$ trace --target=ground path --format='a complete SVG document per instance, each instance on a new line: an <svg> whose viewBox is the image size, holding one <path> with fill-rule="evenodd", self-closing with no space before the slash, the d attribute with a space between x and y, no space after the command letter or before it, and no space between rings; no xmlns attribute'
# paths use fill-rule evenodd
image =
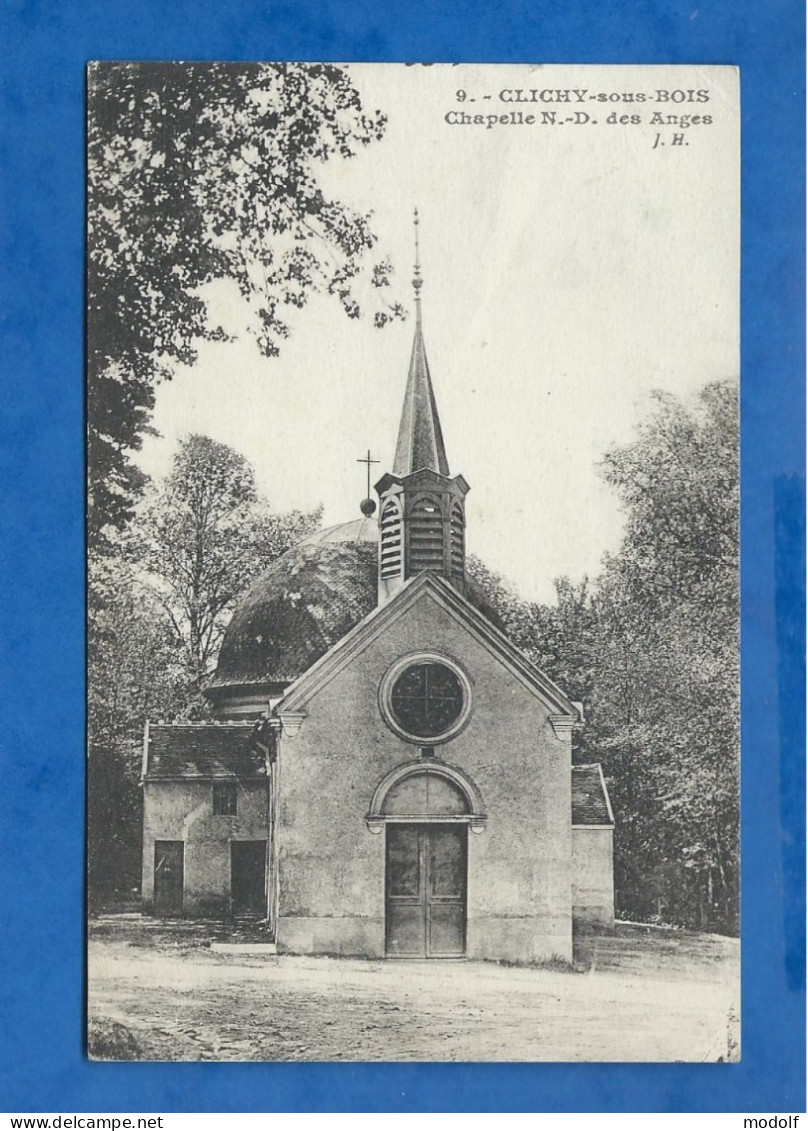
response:
<svg viewBox="0 0 808 1131"><path fill-rule="evenodd" d="M89 949L89 1013L96 1053L105 1057L171 1060L313 1060L700 1061L737 1058L738 940L624 926L614 934L594 937L578 948L577 971L517 968L478 962L400 962L216 953L210 949L203 927L172 928L126 917L110 917L91 926Z"/></svg>

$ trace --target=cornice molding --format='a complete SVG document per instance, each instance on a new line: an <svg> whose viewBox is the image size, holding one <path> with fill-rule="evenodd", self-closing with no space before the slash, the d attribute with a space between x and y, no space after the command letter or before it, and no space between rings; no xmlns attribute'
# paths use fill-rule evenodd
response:
<svg viewBox="0 0 808 1131"><path fill-rule="evenodd" d="M571 740L571 735L573 730L581 729L583 725L579 717L574 715L550 715L549 720L556 737L561 740Z"/></svg>

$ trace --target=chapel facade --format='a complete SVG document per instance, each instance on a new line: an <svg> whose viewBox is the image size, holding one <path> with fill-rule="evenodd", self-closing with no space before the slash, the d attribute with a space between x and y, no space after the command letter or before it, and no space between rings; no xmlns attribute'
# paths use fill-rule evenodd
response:
<svg viewBox="0 0 808 1131"><path fill-rule="evenodd" d="M471 958L526 962L571 958L574 923L613 924L612 810L600 765L572 765L572 734L583 722L581 708L510 643L484 591L466 573L465 502L469 487L462 475L451 475L424 344L421 311L421 273L416 265L414 339L393 467L375 484L379 502L364 500L360 519L312 535L281 558L244 594L225 635L209 695L218 724L146 724L143 763L144 817L142 898L144 912L159 915L235 916L263 920L280 953L359 955L372 958Z"/></svg>

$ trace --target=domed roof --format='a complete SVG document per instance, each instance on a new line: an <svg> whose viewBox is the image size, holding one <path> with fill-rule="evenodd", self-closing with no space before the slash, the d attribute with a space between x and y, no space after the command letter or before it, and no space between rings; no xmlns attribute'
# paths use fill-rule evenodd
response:
<svg viewBox="0 0 808 1131"><path fill-rule="evenodd" d="M333 526L307 536L300 544L302 546L341 543L369 543L378 544L379 538L379 528L376 519L369 517L363 517L353 521Z"/></svg>
<svg viewBox="0 0 808 1131"><path fill-rule="evenodd" d="M217 700L239 688L285 685L296 679L377 606L378 524L374 519L362 518L312 534L278 560L251 585L239 602L224 636L213 681L206 691ZM479 585L468 580L466 597L498 627L502 626L486 594Z"/></svg>

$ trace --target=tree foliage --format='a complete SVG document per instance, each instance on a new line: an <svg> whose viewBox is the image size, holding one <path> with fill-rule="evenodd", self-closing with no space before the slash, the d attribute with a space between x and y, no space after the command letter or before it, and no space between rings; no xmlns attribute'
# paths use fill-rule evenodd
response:
<svg viewBox="0 0 808 1131"><path fill-rule="evenodd" d="M144 583L163 609L192 684L198 687L209 672L230 612L238 595L277 558L318 526L322 512L275 514L258 498L252 466L235 451L204 436L191 435L181 442L169 476L151 494L138 519L135 536L136 556L144 572Z"/></svg>
<svg viewBox="0 0 808 1131"><path fill-rule="evenodd" d="M735 388L725 382L705 386L694 405L665 394L655 393L655 410L642 425L636 442L608 453L603 464L604 477L619 493L626 516L626 528L619 558L607 563L607 571L627 598L641 603L644 619L666 614L685 603L709 607L712 615L724 615L735 621L737 600L738 528L738 493L737 398Z"/></svg>
<svg viewBox="0 0 808 1131"><path fill-rule="evenodd" d="M735 930L738 916L739 686L738 593L739 504L737 390L732 383L709 384L690 404L660 395L636 442L609 453L604 464L605 477L620 493L627 519L621 552L607 562L598 597L611 649L599 680L605 751L626 820L616 834L621 864L617 884L629 909L635 893L650 885L642 904L655 900L657 913L697 926L711 924ZM645 862L646 877L636 874Z"/></svg>
<svg viewBox="0 0 808 1131"><path fill-rule="evenodd" d="M187 679L178 658L172 632L158 604L138 581L136 568L119 556L108 558L97 557L91 562L88 610L88 880L91 899L101 892L132 890L139 884L141 818L140 776L145 718L171 718L183 714L187 700Z"/></svg>
<svg viewBox="0 0 808 1131"><path fill-rule="evenodd" d="M325 193L319 171L325 162L349 159L384 135L385 117L379 111L366 112L344 69L324 64L121 64L97 64L90 71L88 166L88 400L91 539L101 541L109 527L122 529L131 518L144 479L130 458L148 431L156 382L169 376L171 363L192 364L199 339L225 337L224 329L209 320L203 286L217 279L234 280L250 309L252 334L262 354L274 357L293 326L293 316L314 292L332 295L352 319L362 313L362 279L378 288L389 285L390 263L366 261L375 241L369 215L358 212ZM399 304L369 303L376 326L403 314Z"/></svg>

